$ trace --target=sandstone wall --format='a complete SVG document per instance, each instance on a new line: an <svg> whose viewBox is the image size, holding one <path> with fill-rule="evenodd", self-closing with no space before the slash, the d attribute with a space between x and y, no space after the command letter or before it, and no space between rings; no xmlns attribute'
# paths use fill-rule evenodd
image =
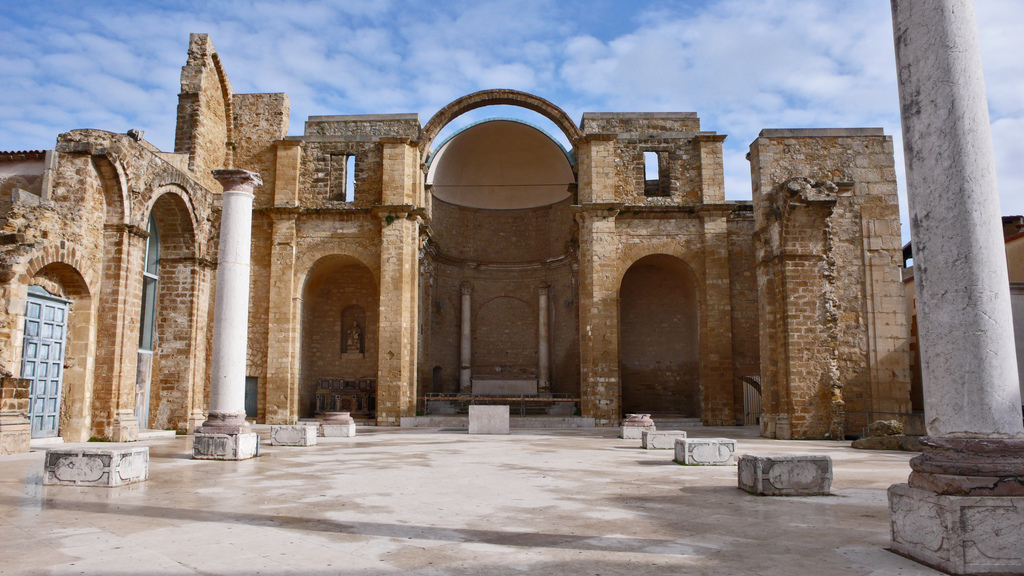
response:
<svg viewBox="0 0 1024 576"><path fill-rule="evenodd" d="M767 130L750 146L755 208L759 292L761 297L762 384L765 394L762 433L771 437L840 437L883 415L893 417L910 411L906 324L899 266L901 249L892 142L878 129L843 130Z"/></svg>

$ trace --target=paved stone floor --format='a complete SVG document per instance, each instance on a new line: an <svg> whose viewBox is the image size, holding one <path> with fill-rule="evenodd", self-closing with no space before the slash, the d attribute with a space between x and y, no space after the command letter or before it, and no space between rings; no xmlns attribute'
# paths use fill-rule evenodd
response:
<svg viewBox="0 0 1024 576"><path fill-rule="evenodd" d="M940 574L885 550L889 538L885 489L908 478L910 453L853 451L846 443L760 440L752 428L692 428L690 436L725 436L739 439L738 452L806 452L831 454L836 469L832 497L754 497L737 489L736 467L685 467L673 463L671 451L643 451L638 442L616 439L616 429L514 430L511 436L468 436L464 430L364 428L357 437L321 439L315 448L263 446L260 458L241 462L192 461L188 437L144 441L151 447L150 481L121 489L42 486L42 451L0 458L0 574L202 574L206 575L291 574L493 574L894 575Z"/></svg>

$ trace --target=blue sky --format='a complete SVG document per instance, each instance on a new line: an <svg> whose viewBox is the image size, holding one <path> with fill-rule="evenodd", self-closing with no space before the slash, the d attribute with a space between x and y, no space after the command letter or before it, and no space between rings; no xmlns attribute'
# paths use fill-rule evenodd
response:
<svg viewBox="0 0 1024 576"><path fill-rule="evenodd" d="M584 111L694 111L700 115L703 129L726 134L726 197L742 200L750 199L750 175L744 155L761 128L880 126L897 140L897 166L903 188L897 93L888 0L748 0L670 1L572 0L416 1L382 0L288 1L82 1L5 2L0 10L0 150L51 148L58 133L76 128L144 129L148 140L163 150L172 150L176 100L190 32L209 32L236 92L286 92L291 100L291 134L300 134L309 115L417 112L424 124L435 111L457 97L480 89L505 87L529 91L556 103L578 122ZM1024 29L1024 3L1019 0L975 0L991 111L1003 214L1024 214ZM516 116L545 125L531 113L504 107L477 111L459 120L458 126L490 116Z"/></svg>

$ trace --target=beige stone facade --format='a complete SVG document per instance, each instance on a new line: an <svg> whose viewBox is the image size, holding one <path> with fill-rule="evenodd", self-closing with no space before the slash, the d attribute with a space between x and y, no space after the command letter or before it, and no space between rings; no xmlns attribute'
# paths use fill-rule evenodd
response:
<svg viewBox="0 0 1024 576"><path fill-rule="evenodd" d="M16 380L22 375L26 305L33 285L69 303L59 434L74 441L97 437L131 441L142 427L190 431L205 418L220 189L209 170L234 167L262 174L254 203L247 368L252 418L283 425L324 411L316 391L331 382L372 387L376 423L393 426L428 409L428 400L488 389L523 390L564 399L600 426L617 426L625 412L649 412L699 418L708 425L732 425L759 418L764 436L784 438L842 437L860 413L910 411L904 304L899 265L900 237L891 139L875 130L766 131L751 145L754 202L725 200L722 135L704 131L694 113L586 113L578 124L546 99L508 89L479 92L453 101L422 126L416 114L309 117L301 136L289 136L289 102L285 94L235 94L209 37L193 34L182 76L174 154L159 152L139 137L89 130L62 133L53 152L6 153L0 160L0 342L0 376ZM506 120L482 122L439 142L440 130L464 112L491 105L521 106L553 121L570 143L568 150L533 126ZM147 287L156 284L151 352L145 349ZM159 264L144 261L158 243ZM761 413L747 414L760 398Z"/></svg>

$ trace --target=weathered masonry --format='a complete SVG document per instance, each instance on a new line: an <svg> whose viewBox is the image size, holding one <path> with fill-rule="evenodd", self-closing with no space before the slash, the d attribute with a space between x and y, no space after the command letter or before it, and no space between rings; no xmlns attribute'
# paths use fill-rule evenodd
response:
<svg viewBox="0 0 1024 576"><path fill-rule="evenodd" d="M425 398L463 394L570 399L568 411L616 426L627 411L693 416L713 425L756 423L769 438L832 438L859 431L870 416L911 411L892 141L878 130L766 130L750 147L754 202L725 201L721 134L704 131L694 113L586 113L579 123L541 97L510 90L489 90L460 97L422 124L415 114L310 117L301 136L289 135L289 99L283 94L235 94L208 36L193 34L182 76L174 153L160 152L140 137L82 129L60 135L52 152L4 152L0 158L0 374L13 398L2 409L15 420L27 385L32 434L131 440L141 428L195 429L208 412L209 354L221 189L210 170L240 168L263 176L253 206L246 410L258 422L282 424L340 408L389 426L425 410ZM524 107L558 126L570 147L528 123L499 119L476 123L441 141L443 127L467 111L495 105ZM60 340L37 332L36 304L67 313ZM62 360L40 359L41 346L59 344ZM34 371L47 362L46 378Z"/></svg>

